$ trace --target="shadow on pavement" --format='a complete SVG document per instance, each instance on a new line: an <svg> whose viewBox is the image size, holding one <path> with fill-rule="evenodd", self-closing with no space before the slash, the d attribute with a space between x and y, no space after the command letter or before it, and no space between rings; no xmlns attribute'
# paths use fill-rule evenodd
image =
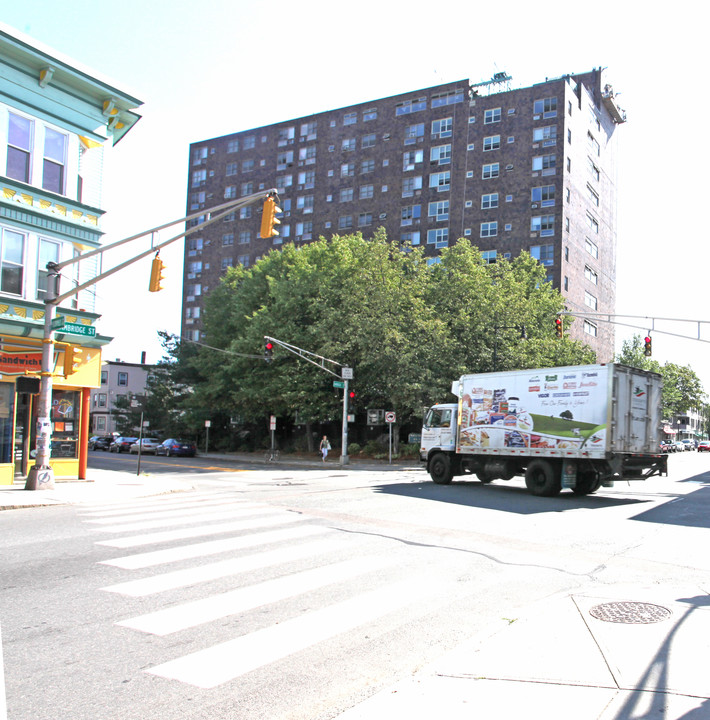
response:
<svg viewBox="0 0 710 720"><path fill-rule="evenodd" d="M549 512L561 512L581 508L601 508L650 502L648 499L637 499L590 495L586 496L576 496L570 491L563 491L559 496L550 498L533 496L526 489L514 486L484 485L476 481L459 481L448 485L438 485L428 482L378 485L374 487L375 492L418 498L429 501L445 502L524 515Z"/></svg>
<svg viewBox="0 0 710 720"><path fill-rule="evenodd" d="M690 493L648 510L631 518L638 521L649 522L691 527L710 528L710 485L705 485Z"/></svg>

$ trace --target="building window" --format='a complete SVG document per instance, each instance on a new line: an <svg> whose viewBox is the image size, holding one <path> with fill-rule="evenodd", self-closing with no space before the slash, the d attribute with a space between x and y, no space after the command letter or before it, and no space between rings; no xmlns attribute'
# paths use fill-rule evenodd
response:
<svg viewBox="0 0 710 720"><path fill-rule="evenodd" d="M357 123L357 112L351 112L344 115L343 124L347 126L349 125L353 125Z"/></svg>
<svg viewBox="0 0 710 720"><path fill-rule="evenodd" d="M410 171L415 169L417 164L423 163L423 150L417 150L413 151L408 151L403 153L403 171L405 172Z"/></svg>
<svg viewBox="0 0 710 720"><path fill-rule="evenodd" d="M203 169L192 172L192 177L191 187L194 188L200 187L204 185L206 181L207 175L207 171L204 169Z"/></svg>
<svg viewBox="0 0 710 720"><path fill-rule="evenodd" d="M68 136L46 127L44 143L43 176L42 187L46 190L59 194L64 194L65 190L65 172L66 152Z"/></svg>
<svg viewBox="0 0 710 720"><path fill-rule="evenodd" d="M234 139L236 140L232 140L228 141L227 148L227 153L234 153L239 151L239 139Z"/></svg>
<svg viewBox="0 0 710 720"><path fill-rule="evenodd" d="M547 215L545 216L537 216L531 218L531 232L539 233L540 236L550 236L554 235L554 215Z"/></svg>
<svg viewBox="0 0 710 720"><path fill-rule="evenodd" d="M452 136L453 121L451 117L432 121L431 137L435 139L443 138Z"/></svg>
<svg viewBox="0 0 710 720"><path fill-rule="evenodd" d="M597 220L589 214L587 212L586 218L587 224L590 229L593 233L598 234L599 232L599 225Z"/></svg>
<svg viewBox="0 0 710 720"><path fill-rule="evenodd" d="M339 196L340 202L346 202L354 200L354 192L353 188L345 188L340 190Z"/></svg>
<svg viewBox="0 0 710 720"><path fill-rule="evenodd" d="M583 327L585 333L591 335L589 336L597 337L598 331L597 326L585 319Z"/></svg>
<svg viewBox="0 0 710 720"><path fill-rule="evenodd" d="M493 108L495 109L484 110L484 124L489 124L496 123L501 121L501 108Z"/></svg>
<svg viewBox="0 0 710 720"><path fill-rule="evenodd" d="M224 195L224 199L229 199L236 198L237 194L237 189L235 185L230 185L225 188Z"/></svg>
<svg viewBox="0 0 710 720"><path fill-rule="evenodd" d="M540 119L541 116L544 119L552 118L557 116L557 97L551 97L534 101L534 119Z"/></svg>
<svg viewBox="0 0 710 720"><path fill-rule="evenodd" d="M247 136L243 138L243 150L255 149L256 140L255 136Z"/></svg>
<svg viewBox="0 0 710 720"><path fill-rule="evenodd" d="M361 174L366 174L374 172L375 168L375 160L364 160L361 164Z"/></svg>
<svg viewBox="0 0 710 720"><path fill-rule="evenodd" d="M547 126L533 129L533 142L538 143L542 143L543 147L557 144L556 143L556 134L557 128L554 126Z"/></svg>
<svg viewBox="0 0 710 720"><path fill-rule="evenodd" d="M539 245L530 247L530 255L537 260L541 264L545 266L550 266L554 264L554 245Z"/></svg>
<svg viewBox="0 0 710 720"><path fill-rule="evenodd" d="M595 243L588 238L585 238L585 249L593 258L597 259L599 254L598 247Z"/></svg>
<svg viewBox="0 0 710 720"><path fill-rule="evenodd" d="M372 213L366 213L360 213L358 217L358 226L361 227L367 226L372 224L373 218Z"/></svg>
<svg viewBox="0 0 710 720"><path fill-rule="evenodd" d="M355 167L354 163L346 163L341 165L340 176L341 178L345 177L354 176L355 172Z"/></svg>
<svg viewBox="0 0 710 720"><path fill-rule="evenodd" d="M428 217L435 218L437 222L448 220L449 216L449 200L444 200L442 201L430 202L428 205Z"/></svg>
<svg viewBox="0 0 710 720"><path fill-rule="evenodd" d="M488 237L492 237L497 235L498 225L497 221L492 221L490 222L485 222L481 223L480 228L480 237L483 238Z"/></svg>
<svg viewBox="0 0 710 720"><path fill-rule="evenodd" d="M448 246L448 242L449 232L448 228L435 228L427 231L427 244L433 244L439 250Z"/></svg>
<svg viewBox="0 0 710 720"><path fill-rule="evenodd" d="M59 262L59 257L60 247L58 243L40 238L39 243L38 273L37 282L37 299L41 300L46 296L47 290L47 283L48 273L46 269L47 262Z"/></svg>
<svg viewBox="0 0 710 720"><path fill-rule="evenodd" d="M531 189L531 202L538 205L540 207L552 207L555 203L555 185L548 185L546 186L536 187Z"/></svg>
<svg viewBox="0 0 710 720"><path fill-rule="evenodd" d="M353 218L351 214L346 216L340 216L338 226L340 230L345 230L352 229L353 225Z"/></svg>
<svg viewBox="0 0 710 720"><path fill-rule="evenodd" d="M584 274L586 279L594 285L596 286L598 283L598 275L593 269L588 266L585 266Z"/></svg>
<svg viewBox="0 0 710 720"><path fill-rule="evenodd" d="M247 230L239 231L239 244L246 244L250 243L251 239L251 231Z"/></svg>
<svg viewBox="0 0 710 720"><path fill-rule="evenodd" d="M414 205L402 208L401 215L401 226L412 225L415 220L419 220L421 216L421 205Z"/></svg>
<svg viewBox="0 0 710 720"><path fill-rule="evenodd" d="M9 119L6 172L7 176L25 183L30 183L31 157L33 138L33 121L9 112Z"/></svg>
<svg viewBox="0 0 710 720"><path fill-rule="evenodd" d="M25 239L24 235L6 228L0 228L2 235L0 261L0 291L6 293L22 296L24 280L24 257Z"/></svg>
<svg viewBox="0 0 710 720"><path fill-rule="evenodd" d="M434 108L459 103L464 101L464 93L463 89L456 89L448 92L433 94L432 96L431 107Z"/></svg>
<svg viewBox="0 0 710 720"><path fill-rule="evenodd" d="M496 263L497 257L497 250L489 250L481 252L482 258L485 264L492 264Z"/></svg>
<svg viewBox="0 0 710 720"><path fill-rule="evenodd" d="M233 258L231 257L225 257L221 259L221 271L225 271L233 265Z"/></svg>
<svg viewBox="0 0 710 720"><path fill-rule="evenodd" d="M542 171L543 175L555 174L556 159L556 155L546 155L544 156L538 156L533 158L532 163L532 172L538 172Z"/></svg>
<svg viewBox="0 0 710 720"><path fill-rule="evenodd" d="M481 209L491 209L499 207L499 193L483 194L481 200Z"/></svg>
<svg viewBox="0 0 710 720"><path fill-rule="evenodd" d="M585 304L593 310L597 310L597 298L593 295L587 291L585 291Z"/></svg>
<svg viewBox="0 0 710 720"><path fill-rule="evenodd" d="M374 108L363 111L363 122L371 121L377 119L377 110Z"/></svg>
<svg viewBox="0 0 710 720"><path fill-rule="evenodd" d="M420 244L420 231L411 231L407 232L401 232L401 242L410 244L414 246Z"/></svg>
<svg viewBox="0 0 710 720"><path fill-rule="evenodd" d="M598 207L600 202L599 196L595 190L589 185L587 185L587 193L590 200L592 204Z"/></svg>
<svg viewBox="0 0 710 720"><path fill-rule="evenodd" d="M347 138L342 141L341 147L342 151L352 151L356 150L357 143L356 138Z"/></svg>
<svg viewBox="0 0 710 720"><path fill-rule="evenodd" d="M309 171L299 172L298 175L298 181L299 189L313 189L315 184L315 173L314 169Z"/></svg>
<svg viewBox="0 0 710 720"><path fill-rule="evenodd" d="M294 155L293 151L284 151L277 154L277 170L281 171L293 166L294 159Z"/></svg>
<svg viewBox="0 0 710 720"><path fill-rule="evenodd" d="M437 189L440 192L450 190L450 174L449 170L444 172L430 174L430 178L429 187Z"/></svg>
<svg viewBox="0 0 710 720"><path fill-rule="evenodd" d="M245 268L249 267L249 255L239 255L237 258L237 262Z"/></svg>
<svg viewBox="0 0 710 720"><path fill-rule="evenodd" d="M254 183L252 182L241 183L241 196L246 196L254 193Z"/></svg>
<svg viewBox="0 0 710 720"><path fill-rule="evenodd" d="M361 147L364 149L370 148L375 146L376 142L376 134L373 133L363 136L361 143Z"/></svg>
<svg viewBox="0 0 710 720"><path fill-rule="evenodd" d="M234 233L227 233L222 235L222 245L225 246L230 246L234 244Z"/></svg>
<svg viewBox="0 0 710 720"><path fill-rule="evenodd" d="M404 144L411 144L416 142L418 138L423 138L424 134L424 129L425 127L423 123L411 125L405 129L405 137Z"/></svg>
<svg viewBox="0 0 710 720"><path fill-rule="evenodd" d="M408 100L398 103L395 111L397 116L408 114L426 109L427 105L426 96L414 99Z"/></svg>
<svg viewBox="0 0 710 720"><path fill-rule="evenodd" d="M430 162L439 164L439 165L451 163L451 147L450 143L445 145L437 146L430 148Z"/></svg>
<svg viewBox="0 0 710 720"><path fill-rule="evenodd" d="M491 164L484 164L482 168L482 179L488 179L495 178L499 177L500 167L499 163L493 163Z"/></svg>
<svg viewBox="0 0 710 720"><path fill-rule="evenodd" d="M369 184L369 185L360 186L359 193L359 199L370 199L374 197L374 185Z"/></svg>
<svg viewBox="0 0 710 720"><path fill-rule="evenodd" d="M301 196L297 198L297 209L301 210L304 213L312 213L314 205L314 196Z"/></svg>
<svg viewBox="0 0 710 720"><path fill-rule="evenodd" d="M402 188L402 197L412 197L416 191L422 189L422 176L413 176L411 177L407 177L403 179Z"/></svg>
<svg viewBox="0 0 710 720"><path fill-rule="evenodd" d="M121 372L123 371L117 373L117 385L120 386L127 386L128 384L128 373L126 372Z"/></svg>
<svg viewBox="0 0 710 720"><path fill-rule="evenodd" d="M500 147L500 135L493 136L488 136L483 138L483 151L489 151L501 148Z"/></svg>
<svg viewBox="0 0 710 720"><path fill-rule="evenodd" d="M599 169L591 158L588 158L588 164L590 172L594 180L599 181L600 177L600 171Z"/></svg>

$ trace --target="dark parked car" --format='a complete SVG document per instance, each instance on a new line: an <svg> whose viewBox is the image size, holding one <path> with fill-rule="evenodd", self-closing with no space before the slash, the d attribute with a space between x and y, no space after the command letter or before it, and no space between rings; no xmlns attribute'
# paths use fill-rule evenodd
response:
<svg viewBox="0 0 710 720"><path fill-rule="evenodd" d="M137 441L137 437L118 436L120 437L116 437L109 447L109 451L117 453L125 452L129 452L131 445Z"/></svg>
<svg viewBox="0 0 710 720"><path fill-rule="evenodd" d="M196 453L196 446L192 442L180 439L167 439L156 448L156 455L175 456L181 456L194 457Z"/></svg>
<svg viewBox="0 0 710 720"><path fill-rule="evenodd" d="M107 451L115 438L111 435L107 435L103 436L95 436L90 439L88 445L89 449L94 450L100 450Z"/></svg>

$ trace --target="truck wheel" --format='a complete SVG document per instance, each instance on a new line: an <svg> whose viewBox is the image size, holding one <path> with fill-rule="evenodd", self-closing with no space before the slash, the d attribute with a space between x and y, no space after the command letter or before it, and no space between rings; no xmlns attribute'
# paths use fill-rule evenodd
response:
<svg viewBox="0 0 710 720"><path fill-rule="evenodd" d="M601 481L597 478L596 474L590 474L588 475L578 475L576 486L573 489L573 493L580 496L595 493L601 486Z"/></svg>
<svg viewBox="0 0 710 720"><path fill-rule="evenodd" d="M486 484L490 483L494 479L492 475L485 470L481 470L476 473L478 479L482 484Z"/></svg>
<svg viewBox="0 0 710 720"><path fill-rule="evenodd" d="M558 467L554 464L546 460L541 459L537 459L530 462L526 469L525 478L526 487L533 495L549 497L557 495L561 490L561 479Z"/></svg>
<svg viewBox="0 0 710 720"><path fill-rule="evenodd" d="M452 478L451 464L449 456L443 453L436 453L431 459L429 463L429 473L434 483L439 484L447 484L451 482Z"/></svg>

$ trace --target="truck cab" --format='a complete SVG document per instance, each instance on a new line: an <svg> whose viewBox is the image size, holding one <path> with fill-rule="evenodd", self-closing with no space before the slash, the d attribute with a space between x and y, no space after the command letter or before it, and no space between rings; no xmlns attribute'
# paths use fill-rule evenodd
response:
<svg viewBox="0 0 710 720"><path fill-rule="evenodd" d="M438 404L430 408L425 415L422 433L420 451L420 460L425 463L433 451L455 452L456 446L457 413L458 409L457 404Z"/></svg>

